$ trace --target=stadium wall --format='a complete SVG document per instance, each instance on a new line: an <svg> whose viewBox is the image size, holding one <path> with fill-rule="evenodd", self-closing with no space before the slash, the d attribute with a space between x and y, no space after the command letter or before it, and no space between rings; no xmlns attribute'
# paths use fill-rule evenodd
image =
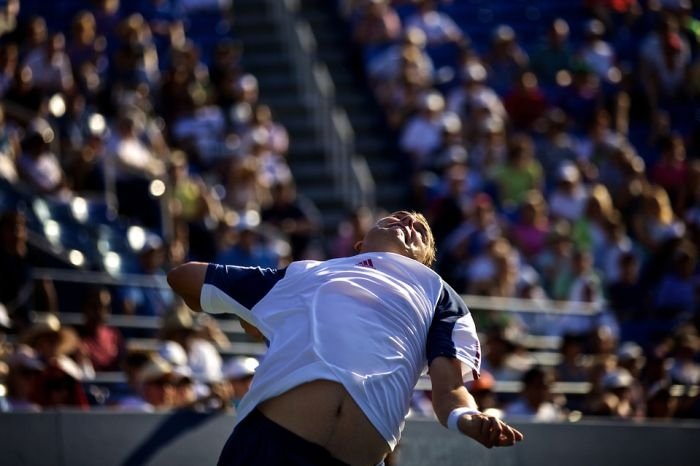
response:
<svg viewBox="0 0 700 466"><path fill-rule="evenodd" d="M11 466L27 465L38 466L144 465L169 466L213 465L234 421L234 416L185 412L162 414L57 411L49 413L8 413L0 415L0 464ZM526 441L513 448L488 450L455 433L446 430L433 421L409 420L400 449L400 466L464 465L477 466L527 466L556 465L579 466L696 466L700 457L700 423L629 423L586 421L573 424L551 424L515 423L526 434Z"/></svg>

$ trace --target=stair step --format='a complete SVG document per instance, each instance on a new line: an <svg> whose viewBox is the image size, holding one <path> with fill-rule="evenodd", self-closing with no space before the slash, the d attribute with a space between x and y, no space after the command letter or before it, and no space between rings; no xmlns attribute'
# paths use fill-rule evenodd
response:
<svg viewBox="0 0 700 466"><path fill-rule="evenodd" d="M264 24L275 24L276 21L271 12L265 7L264 2L259 2L257 8L251 8L240 11L234 12L233 25L236 30L245 29L247 30L255 25ZM271 30L260 29L258 30L253 29L259 34L263 32L267 35Z"/></svg>
<svg viewBox="0 0 700 466"><path fill-rule="evenodd" d="M278 37L274 35L250 35L242 39L244 52L244 56L247 54L253 54L270 52L274 52L279 54L283 54L285 50L283 41Z"/></svg>
<svg viewBox="0 0 700 466"><path fill-rule="evenodd" d="M277 73L270 73L258 77L258 81L260 89L267 94L276 93L274 94L285 93L295 94L299 93L299 88L298 84L294 79L290 79L289 76L285 76Z"/></svg>

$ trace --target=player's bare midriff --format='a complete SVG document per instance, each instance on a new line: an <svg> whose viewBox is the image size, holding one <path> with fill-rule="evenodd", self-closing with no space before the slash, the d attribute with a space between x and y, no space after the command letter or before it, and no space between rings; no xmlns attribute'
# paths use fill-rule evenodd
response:
<svg viewBox="0 0 700 466"><path fill-rule="evenodd" d="M296 387L281 395L263 402L258 408L268 418L310 442L323 446L336 458L353 466L373 466L380 462L389 451L389 446L341 384L324 380L317 380ZM362 444L362 448L355 447Z"/></svg>

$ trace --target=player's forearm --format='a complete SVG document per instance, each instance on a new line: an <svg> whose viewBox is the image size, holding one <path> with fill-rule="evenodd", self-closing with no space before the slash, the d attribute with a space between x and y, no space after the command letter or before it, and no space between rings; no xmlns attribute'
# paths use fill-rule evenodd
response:
<svg viewBox="0 0 700 466"><path fill-rule="evenodd" d="M455 408L466 407L478 409L476 402L463 385L461 370L461 362L455 359L442 357L434 360L430 367L430 372L432 387L432 395L433 407L439 421L446 426L449 415Z"/></svg>
<svg viewBox="0 0 700 466"><path fill-rule="evenodd" d="M450 414L454 409L466 407L476 410L479 409L475 400L463 386L441 394L435 397L436 393L433 391L433 407L437 417L442 425L447 426L447 421Z"/></svg>
<svg viewBox="0 0 700 466"><path fill-rule="evenodd" d="M176 294L180 296L190 308L196 311L201 311L200 297L202 287L206 274L208 264L197 262L190 262L176 267L169 272L167 276L167 281Z"/></svg>

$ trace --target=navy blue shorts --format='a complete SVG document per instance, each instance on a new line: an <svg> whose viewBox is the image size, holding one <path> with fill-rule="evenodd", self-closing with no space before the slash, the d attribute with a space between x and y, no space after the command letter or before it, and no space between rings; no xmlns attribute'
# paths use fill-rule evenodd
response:
<svg viewBox="0 0 700 466"><path fill-rule="evenodd" d="M237 425L227 441L222 451L217 466L348 466L347 464L332 457L328 451L321 446L308 441L272 421L257 410L253 410L250 414Z"/></svg>

